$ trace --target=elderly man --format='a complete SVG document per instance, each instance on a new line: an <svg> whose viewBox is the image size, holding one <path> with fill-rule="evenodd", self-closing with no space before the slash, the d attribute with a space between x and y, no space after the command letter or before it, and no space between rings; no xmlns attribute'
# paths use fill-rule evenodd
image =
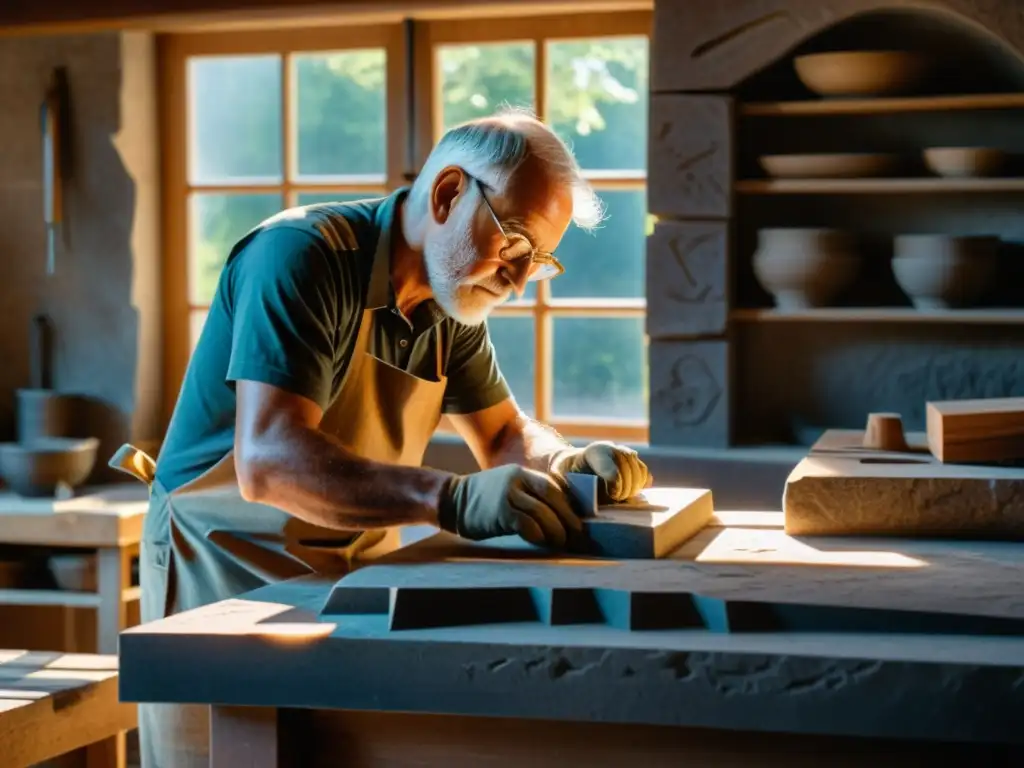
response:
<svg viewBox="0 0 1024 768"><path fill-rule="evenodd" d="M146 521L141 568L144 622L236 595L267 583L336 565L339 557L383 545L386 531L405 524L431 524L473 540L515 533L534 543L561 549L582 531L560 477L571 471L597 474L613 499L624 499L649 484L648 470L631 449L600 441L578 450L520 412L498 367L484 321L492 309L532 281L553 278L563 270L552 254L571 222L589 228L601 221L601 207L567 147L542 123L522 113L507 113L457 126L440 139L413 186L379 200L309 206L282 212L249 233L232 249L192 360L154 473L150 511ZM202 710L146 705L140 711L144 768L205 765L207 739ZM443 412L471 447L482 471L463 476L421 467L422 456ZM137 455L121 458L122 466L137 468L147 463Z"/></svg>

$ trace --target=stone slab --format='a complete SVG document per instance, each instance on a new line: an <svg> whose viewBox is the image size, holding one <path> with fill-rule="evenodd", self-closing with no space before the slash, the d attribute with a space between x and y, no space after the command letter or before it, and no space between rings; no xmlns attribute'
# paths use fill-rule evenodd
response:
<svg viewBox="0 0 1024 768"><path fill-rule="evenodd" d="M908 452L876 451L861 448L862 430L830 430L814 445L806 458L796 466L787 481L783 501L786 532L792 535L843 535L941 536L1024 539L1024 468L943 464L929 451L926 433L906 432Z"/></svg>
<svg viewBox="0 0 1024 768"><path fill-rule="evenodd" d="M647 237L646 258L647 335L653 339L681 338L724 334L727 328L729 307L729 224L725 222L690 222L662 220L655 225L653 233Z"/></svg>
<svg viewBox="0 0 1024 768"><path fill-rule="evenodd" d="M684 218L729 218L733 211L732 188L735 161L733 99L727 96L696 96L672 94L668 95L652 95L650 104L647 195L649 213L660 216Z"/></svg>
<svg viewBox="0 0 1024 768"><path fill-rule="evenodd" d="M610 627L497 624L389 633L385 616L352 616L321 621L317 615L332 583L304 578L128 630L120 637L121 700L511 717L541 720L644 724L953 741L1022 743L1019 714L1024 703L1024 641L1018 638L809 633L718 634L696 630L626 632Z"/></svg>
<svg viewBox="0 0 1024 768"><path fill-rule="evenodd" d="M728 340L677 341L651 340L648 349L650 378L649 425L649 441L651 445L727 448L730 444L732 427L731 378L731 350Z"/></svg>

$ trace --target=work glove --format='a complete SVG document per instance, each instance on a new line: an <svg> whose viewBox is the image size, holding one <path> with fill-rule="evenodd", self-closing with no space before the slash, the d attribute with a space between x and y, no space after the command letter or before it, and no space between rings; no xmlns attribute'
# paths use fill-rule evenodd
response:
<svg viewBox="0 0 1024 768"><path fill-rule="evenodd" d="M566 489L547 474L516 465L506 465L466 475L456 475L449 479L442 494L439 512L440 528L471 540L481 540L493 537L517 534L531 544L559 549L575 546L583 535L582 521L574 512Z"/></svg>
<svg viewBox="0 0 1024 768"><path fill-rule="evenodd" d="M566 473L594 474L604 482L598 485L603 497L613 502L625 501L650 485L652 478L646 465L635 450L606 441L599 441L590 444L583 448L568 449L555 456L550 465L550 473L564 481Z"/></svg>

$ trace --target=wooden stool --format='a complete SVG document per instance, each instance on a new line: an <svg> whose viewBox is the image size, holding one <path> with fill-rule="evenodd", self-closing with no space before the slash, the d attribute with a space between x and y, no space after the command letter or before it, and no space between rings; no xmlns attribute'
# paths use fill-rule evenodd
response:
<svg viewBox="0 0 1024 768"><path fill-rule="evenodd" d="M88 768L126 768L125 732L137 727L136 705L118 701L118 658L112 655L78 654L0 650L0 762L6 768L26 768L82 749L85 753L83 761Z"/></svg>

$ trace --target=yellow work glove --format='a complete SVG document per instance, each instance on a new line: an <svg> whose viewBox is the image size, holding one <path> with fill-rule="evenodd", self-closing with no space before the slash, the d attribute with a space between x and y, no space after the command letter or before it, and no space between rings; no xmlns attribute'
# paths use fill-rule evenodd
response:
<svg viewBox="0 0 1024 768"><path fill-rule="evenodd" d="M569 449L558 454L551 463L550 471L552 475L563 479L567 473L575 473L596 475L605 482L603 490L608 499L614 502L623 501L635 495L650 485L652 479L649 470L636 451L630 448L607 441L598 441L579 449Z"/></svg>
<svg viewBox="0 0 1024 768"><path fill-rule="evenodd" d="M517 534L530 543L560 549L579 540L583 530L582 522L574 512L567 491L549 475L516 465L506 465L471 474L451 477L442 495L439 511L439 523L441 528L467 539L480 540L500 536Z"/></svg>

